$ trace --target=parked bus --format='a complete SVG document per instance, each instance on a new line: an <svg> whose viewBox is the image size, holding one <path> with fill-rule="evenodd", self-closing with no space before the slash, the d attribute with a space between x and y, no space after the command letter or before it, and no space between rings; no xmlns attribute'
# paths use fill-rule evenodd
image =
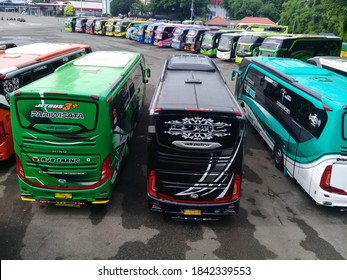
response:
<svg viewBox="0 0 347 280"><path fill-rule="evenodd" d="M148 21L140 20L134 20L130 21L128 20L118 21L115 27L114 33L116 37L121 37L125 38L127 30L127 29L135 25L138 25L144 23L149 23Z"/></svg>
<svg viewBox="0 0 347 280"><path fill-rule="evenodd" d="M55 69L63 64L92 51L89 45L79 44L42 43L31 44L12 48L0 52L0 160L5 160L9 158L14 154L13 149L13 145L12 132L10 118L10 93L27 84L40 78L52 73Z"/></svg>
<svg viewBox="0 0 347 280"><path fill-rule="evenodd" d="M14 109L10 112L13 126L16 160L16 168L18 177L21 199L25 201L38 201L44 203L50 203L62 206L76 206L87 203L98 204L103 204L109 201L116 181L127 154L129 142L133 134L136 123L144 103L145 93L145 85L150 72L146 67L143 55L137 53L121 51L97 51L75 60L59 68L51 75L23 87L11 94L11 105Z"/></svg>
<svg viewBox="0 0 347 280"><path fill-rule="evenodd" d="M241 37L247 34L246 32L240 32L238 33L226 33L221 35L218 45L217 50L216 57L221 59L224 60L234 61L236 56L236 49L238 41Z"/></svg>
<svg viewBox="0 0 347 280"><path fill-rule="evenodd" d="M78 18L76 19L75 32L81 33L85 33L86 31L86 24L88 20L88 18Z"/></svg>
<svg viewBox="0 0 347 280"><path fill-rule="evenodd" d="M210 57L216 57L217 49L219 41L220 38L222 34L226 33L239 32L239 31L227 29L221 29L223 30L211 31L206 31L203 36L200 51L200 53Z"/></svg>
<svg viewBox="0 0 347 280"><path fill-rule="evenodd" d="M275 32L279 33L288 34L288 26L279 25L275 24L249 24L245 30L246 31L266 32Z"/></svg>
<svg viewBox="0 0 347 280"><path fill-rule="evenodd" d="M347 57L347 42L343 42L342 45L340 55L342 57Z"/></svg>
<svg viewBox="0 0 347 280"><path fill-rule="evenodd" d="M325 56L316 56L318 57L309 58L306 62L316 66L324 68L339 74L343 76L347 77L347 58L343 57Z"/></svg>
<svg viewBox="0 0 347 280"><path fill-rule="evenodd" d="M340 54L342 41L340 37L332 36L317 35L297 34L282 36L277 36L266 38L262 43L259 48L259 56L276 57L283 57L301 59L299 60L305 61L309 58L316 56L339 56Z"/></svg>
<svg viewBox="0 0 347 280"><path fill-rule="evenodd" d="M85 33L93 35L94 33L96 21L100 20L102 18L98 17L94 17L92 18L88 18L87 22L86 23L86 31Z"/></svg>
<svg viewBox="0 0 347 280"><path fill-rule="evenodd" d="M77 21L78 17L77 17L70 17L65 20L65 30L69 32L75 32L76 19Z"/></svg>
<svg viewBox="0 0 347 280"><path fill-rule="evenodd" d="M269 24L251 23L238 23L235 27L235 29L245 31L267 32L275 32L279 33L288 34L289 28L288 30L288 26L279 25L275 24Z"/></svg>
<svg viewBox="0 0 347 280"><path fill-rule="evenodd" d="M232 215L238 212L241 188L243 157L243 150L245 131L245 117L234 96L230 91L223 76L211 58L198 54L170 55L166 61L156 90L151 101L148 132L147 170L148 184L148 206L151 211L161 212L170 215L188 218L211 218L223 215Z"/></svg>
<svg viewBox="0 0 347 280"><path fill-rule="evenodd" d="M278 34L274 33L260 32L254 32L251 34L247 34L239 38L238 42L237 43L235 54L235 61L236 63L240 63L244 57L254 56L258 56L259 54L259 48L265 38L278 35Z"/></svg>
<svg viewBox="0 0 347 280"><path fill-rule="evenodd" d="M112 19L108 19L108 20L105 26L106 26L106 30L105 35L108 36L115 36L114 32L115 28L116 25L119 20L120 22L120 19L118 18L110 18Z"/></svg>
<svg viewBox="0 0 347 280"><path fill-rule="evenodd" d="M144 42L145 36L145 32L148 27L151 23L150 22L148 23L144 23L139 25L136 36L135 40L139 42Z"/></svg>
<svg viewBox="0 0 347 280"><path fill-rule="evenodd" d="M185 43L184 48L185 51L200 53L200 50L203 36L206 31L211 30L210 28L206 27L199 27L201 28L191 29L189 30L187 34Z"/></svg>
<svg viewBox="0 0 347 280"><path fill-rule="evenodd" d="M177 27L181 25L174 24L172 25L168 24L164 24L166 25L160 25L155 32L154 42L153 45L160 47L170 47L171 45L173 35Z"/></svg>
<svg viewBox="0 0 347 280"><path fill-rule="evenodd" d="M346 182L347 166L347 78L328 70L317 67L296 59L286 58L252 57L243 59L238 71L233 71L232 79L237 74L235 93L239 97L241 106L250 122L259 133L273 152L275 167L294 178L313 199L318 204L329 206L347 207L347 186Z"/></svg>
<svg viewBox="0 0 347 280"><path fill-rule="evenodd" d="M171 47L174 49L181 50L183 50L185 46L185 43L187 35L190 30L196 29L196 27L195 26L192 26L188 27L177 27L173 35L171 43Z"/></svg>
<svg viewBox="0 0 347 280"><path fill-rule="evenodd" d="M145 35L144 42L148 44L153 44L154 42L155 32L156 30L159 26L165 24L163 23L152 23L154 24L149 24L146 30L145 31Z"/></svg>
<svg viewBox="0 0 347 280"><path fill-rule="evenodd" d="M102 35L102 36L106 35L106 27L107 19L100 19L95 21L94 34L98 35Z"/></svg>

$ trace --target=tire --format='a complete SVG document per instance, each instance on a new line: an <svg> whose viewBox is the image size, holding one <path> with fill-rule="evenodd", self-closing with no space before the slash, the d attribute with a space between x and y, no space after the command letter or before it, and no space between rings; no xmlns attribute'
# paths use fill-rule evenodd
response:
<svg viewBox="0 0 347 280"><path fill-rule="evenodd" d="M277 143L275 146L273 153L274 154L274 158L275 166L278 170L283 171L284 169L283 151L281 145Z"/></svg>

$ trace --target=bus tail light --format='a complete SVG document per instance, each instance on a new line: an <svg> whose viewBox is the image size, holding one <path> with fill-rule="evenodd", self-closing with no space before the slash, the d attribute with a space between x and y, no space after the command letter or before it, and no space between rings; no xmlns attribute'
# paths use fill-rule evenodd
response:
<svg viewBox="0 0 347 280"><path fill-rule="evenodd" d="M232 196L231 200L235 200L239 198L241 193L241 178L239 174L235 174L234 177L234 182Z"/></svg>
<svg viewBox="0 0 347 280"><path fill-rule="evenodd" d="M18 155L17 154L15 155L16 159L16 172L19 177L23 180L26 181L25 175L24 171L23 166L20 159Z"/></svg>
<svg viewBox="0 0 347 280"><path fill-rule="evenodd" d="M148 184L147 188L149 189L147 190L150 195L154 197L158 197L156 190L156 178L155 171L153 170L151 170L149 174Z"/></svg>
<svg viewBox="0 0 347 280"><path fill-rule="evenodd" d="M0 124L0 143L2 143L6 141L6 133L3 121L1 121Z"/></svg>
<svg viewBox="0 0 347 280"><path fill-rule="evenodd" d="M110 156L107 156L103 162L102 167L101 174L100 185L106 182L111 176L112 172L111 165Z"/></svg>
<svg viewBox="0 0 347 280"><path fill-rule="evenodd" d="M341 189L333 187L330 185L331 173L332 169L332 165L328 165L325 169L321 178L320 185L321 188L326 191L332 193L342 195L347 195L347 192Z"/></svg>

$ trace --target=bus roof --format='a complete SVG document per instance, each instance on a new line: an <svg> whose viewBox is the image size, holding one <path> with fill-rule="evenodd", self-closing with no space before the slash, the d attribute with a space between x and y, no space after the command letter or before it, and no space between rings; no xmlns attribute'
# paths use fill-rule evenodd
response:
<svg viewBox="0 0 347 280"><path fill-rule="evenodd" d="M77 59L58 68L54 73L32 83L19 89L20 92L48 92L71 93L81 95L88 95L107 96L110 92L111 88L121 82L122 78L136 61L140 60L141 54L137 53L122 51L97 51Z"/></svg>
<svg viewBox="0 0 347 280"><path fill-rule="evenodd" d="M337 106L343 106L347 105L347 78L344 77L333 72L296 59L288 58L266 57L251 57L244 59L259 65L264 69L288 82L294 86L302 89L315 98L320 100L324 99L324 102L339 104Z"/></svg>
<svg viewBox="0 0 347 280"><path fill-rule="evenodd" d="M83 49L90 48L89 45L70 43L36 43L32 44L26 45L5 50L4 52L0 52L0 74L4 75L23 67L28 66L32 64L47 60L61 55L72 53L75 51Z"/></svg>
<svg viewBox="0 0 347 280"><path fill-rule="evenodd" d="M167 58L161 78L162 85L157 88L160 92L154 106L157 108L171 110L189 109L200 110L208 110L230 112L238 111L238 108L233 98L231 93L228 89L225 80L212 60L207 56L195 54L190 55L186 54L182 55L172 55Z"/></svg>

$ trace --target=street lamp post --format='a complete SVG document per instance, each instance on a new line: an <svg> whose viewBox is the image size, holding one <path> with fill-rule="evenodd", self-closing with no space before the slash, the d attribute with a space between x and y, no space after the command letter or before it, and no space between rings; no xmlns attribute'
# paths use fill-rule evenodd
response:
<svg viewBox="0 0 347 280"><path fill-rule="evenodd" d="M192 21L193 20L194 10L194 0L192 0L191 5L191 16L190 20Z"/></svg>
<svg viewBox="0 0 347 280"><path fill-rule="evenodd" d="M82 18L82 0L80 0L80 15Z"/></svg>

